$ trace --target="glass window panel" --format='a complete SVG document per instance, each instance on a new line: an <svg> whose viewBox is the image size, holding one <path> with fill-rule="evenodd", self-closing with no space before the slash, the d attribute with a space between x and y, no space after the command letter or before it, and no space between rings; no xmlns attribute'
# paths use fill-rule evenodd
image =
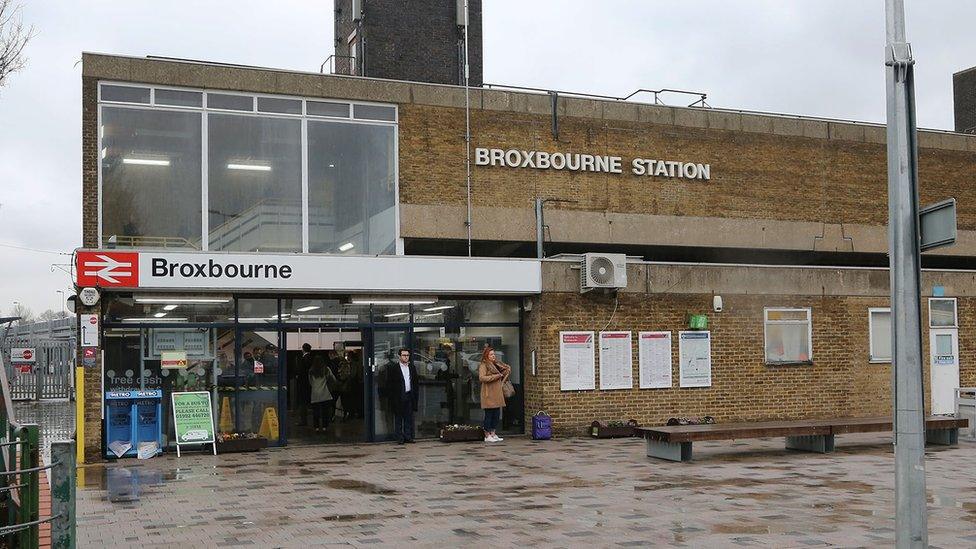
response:
<svg viewBox="0 0 976 549"><path fill-rule="evenodd" d="M202 92L181 90L159 89L157 88L155 92L155 101L157 105L196 107L202 107Z"/></svg>
<svg viewBox="0 0 976 549"><path fill-rule="evenodd" d="M371 120L396 121L396 112L395 107L388 106L368 105L363 105L353 104L354 118Z"/></svg>
<svg viewBox="0 0 976 549"><path fill-rule="evenodd" d="M349 118L350 114L350 105L347 103L343 103L316 101L306 101L307 114L311 115L335 117Z"/></svg>
<svg viewBox="0 0 976 549"><path fill-rule="evenodd" d="M808 312L805 310L766 310L767 320L772 321L806 321L808 318Z"/></svg>
<svg viewBox="0 0 976 549"><path fill-rule="evenodd" d="M523 403L521 366L518 327L482 327L443 331L436 327L415 327L414 332L414 345L412 359L419 376L420 393L416 422L419 436L436 436L441 425L458 423L479 425L483 420L480 396L481 385L477 375L483 349L488 345L495 349L497 359L513 367L511 380L516 389L515 395L507 401L503 411L502 430L506 432L521 432Z"/></svg>
<svg viewBox="0 0 976 549"><path fill-rule="evenodd" d="M810 360L810 345L806 324L768 324L766 328L766 361L771 363L782 362L806 362Z"/></svg>
<svg viewBox="0 0 976 549"><path fill-rule="evenodd" d="M956 326L956 304L954 299L930 299L930 327L952 327Z"/></svg>
<svg viewBox="0 0 976 549"><path fill-rule="evenodd" d="M372 309L373 319L375 323L410 323L409 305L379 305L373 304Z"/></svg>
<svg viewBox="0 0 976 549"><path fill-rule="evenodd" d="M257 103L258 111L275 113L296 114L302 114L302 104L301 100L295 99L264 97L257 97Z"/></svg>
<svg viewBox="0 0 976 549"><path fill-rule="evenodd" d="M111 101L135 103L142 103L146 104L150 103L150 89L142 87L121 86L109 85L101 85L101 101Z"/></svg>
<svg viewBox="0 0 976 549"><path fill-rule="evenodd" d="M238 300L238 322L243 323L274 323L278 321L277 299L262 299L242 298Z"/></svg>
<svg viewBox="0 0 976 549"><path fill-rule="evenodd" d="M345 304L337 300L307 299L283 299L282 304L282 322L299 323L369 323L369 306Z"/></svg>
<svg viewBox="0 0 976 549"><path fill-rule="evenodd" d="M952 348L952 336L947 334L936 334L936 354L942 356L948 356L953 355Z"/></svg>
<svg viewBox="0 0 976 549"><path fill-rule="evenodd" d="M309 207L309 251L355 254L395 254L395 186L395 127L309 120L308 125Z"/></svg>
<svg viewBox="0 0 976 549"><path fill-rule="evenodd" d="M209 108L248 111L253 111L253 97L249 96L215 93L211 92L207 94L207 104Z"/></svg>
<svg viewBox="0 0 976 549"><path fill-rule="evenodd" d="M871 311L871 342L870 359L880 361L890 361L892 356L891 341L891 316L890 311Z"/></svg>
<svg viewBox="0 0 976 549"><path fill-rule="evenodd" d="M297 252L302 250L302 224L301 121L250 116L211 114L209 118L209 208L210 249L228 251Z"/></svg>
<svg viewBox="0 0 976 549"><path fill-rule="evenodd" d="M234 321L234 301L228 296L205 296L189 297L154 295L138 295L114 298L109 304L105 317L107 322L143 323L164 324L178 322L201 323L206 322L229 323Z"/></svg>
<svg viewBox="0 0 976 549"><path fill-rule="evenodd" d="M201 113L102 107L102 149L100 156L102 175L102 246L133 247L200 248L202 219L201 148Z"/></svg>

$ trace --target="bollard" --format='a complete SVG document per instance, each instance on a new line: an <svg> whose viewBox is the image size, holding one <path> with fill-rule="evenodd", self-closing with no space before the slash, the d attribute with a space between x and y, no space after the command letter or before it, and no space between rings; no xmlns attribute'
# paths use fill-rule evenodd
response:
<svg viewBox="0 0 976 549"><path fill-rule="evenodd" d="M76 542L76 489L75 484L76 466L75 443L70 441L54 441L51 445L51 462L53 466L50 477L51 485L51 516L54 517L51 523L51 535L52 547L56 549L74 549Z"/></svg>

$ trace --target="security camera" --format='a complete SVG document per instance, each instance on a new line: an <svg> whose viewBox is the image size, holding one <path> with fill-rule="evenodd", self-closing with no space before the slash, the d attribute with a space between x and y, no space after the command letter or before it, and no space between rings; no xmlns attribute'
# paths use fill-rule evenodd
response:
<svg viewBox="0 0 976 549"><path fill-rule="evenodd" d="M723 312L723 298L719 295L714 295L713 298L713 308L714 312Z"/></svg>

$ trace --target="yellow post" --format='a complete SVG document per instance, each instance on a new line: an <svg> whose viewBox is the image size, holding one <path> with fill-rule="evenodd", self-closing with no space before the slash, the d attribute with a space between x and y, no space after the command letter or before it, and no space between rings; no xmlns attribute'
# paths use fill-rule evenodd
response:
<svg viewBox="0 0 976 549"><path fill-rule="evenodd" d="M84 406L85 402L84 391L84 368L79 367L75 369L76 375L75 389L76 415L75 421L76 425L76 434L77 438L76 445L76 459L78 464L85 463L85 423Z"/></svg>

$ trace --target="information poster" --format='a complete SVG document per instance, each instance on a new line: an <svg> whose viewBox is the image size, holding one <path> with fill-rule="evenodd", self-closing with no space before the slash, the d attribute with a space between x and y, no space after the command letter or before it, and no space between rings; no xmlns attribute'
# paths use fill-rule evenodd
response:
<svg viewBox="0 0 976 549"><path fill-rule="evenodd" d="M669 331L639 332L639 385L640 389L672 388L672 337Z"/></svg>
<svg viewBox="0 0 976 549"><path fill-rule="evenodd" d="M560 387L562 391L583 390L590 390L595 389L595 355L594 332L560 332Z"/></svg>
<svg viewBox="0 0 976 549"><path fill-rule="evenodd" d="M679 336L679 387L711 387L711 379L710 331L680 331Z"/></svg>
<svg viewBox="0 0 976 549"><path fill-rule="evenodd" d="M630 331L608 331L599 333L600 341L600 390L625 389L633 389L632 348L632 335Z"/></svg>
<svg viewBox="0 0 976 549"><path fill-rule="evenodd" d="M180 445L193 444L208 444L215 445L215 433L210 392L173 392L171 396L178 457ZM214 445L214 455L216 450Z"/></svg>

